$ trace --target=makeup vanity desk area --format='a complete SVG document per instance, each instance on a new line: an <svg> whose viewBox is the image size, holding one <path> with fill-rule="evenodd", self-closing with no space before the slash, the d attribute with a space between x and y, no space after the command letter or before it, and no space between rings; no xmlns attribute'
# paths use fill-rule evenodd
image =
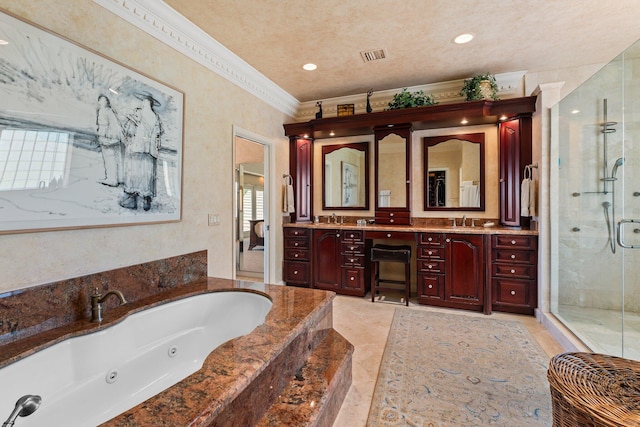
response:
<svg viewBox="0 0 640 427"><path fill-rule="evenodd" d="M287 285L330 290L342 295L365 296L371 288L369 253L373 243L404 244L410 243L412 247L412 294L420 304L479 311L489 315L493 310L532 315L537 305L537 231L500 227L427 225L426 220L416 218L412 226L369 224L363 227L355 224L295 223L284 225L284 255L283 278Z"/></svg>

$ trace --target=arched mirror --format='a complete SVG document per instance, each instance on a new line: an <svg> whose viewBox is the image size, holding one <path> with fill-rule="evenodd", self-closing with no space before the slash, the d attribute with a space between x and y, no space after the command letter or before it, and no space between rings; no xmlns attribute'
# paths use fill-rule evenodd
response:
<svg viewBox="0 0 640 427"><path fill-rule="evenodd" d="M396 125L375 129L375 160L376 182L375 195L376 223L410 224L410 143L411 129L409 125Z"/></svg>
<svg viewBox="0 0 640 427"><path fill-rule="evenodd" d="M485 199L484 168L485 164L484 133L453 135L424 138L424 169L425 173L424 186L424 210L484 211Z"/></svg>
<svg viewBox="0 0 640 427"><path fill-rule="evenodd" d="M334 145L327 145L322 147L322 154L323 210L369 210L369 179L368 142Z"/></svg>

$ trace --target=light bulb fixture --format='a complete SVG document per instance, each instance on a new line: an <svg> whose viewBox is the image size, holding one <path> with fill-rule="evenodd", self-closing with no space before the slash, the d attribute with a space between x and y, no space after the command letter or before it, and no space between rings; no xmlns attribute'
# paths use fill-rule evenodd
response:
<svg viewBox="0 0 640 427"><path fill-rule="evenodd" d="M308 71L312 71L317 69L317 65L312 63L307 63L302 66L303 69Z"/></svg>
<svg viewBox="0 0 640 427"><path fill-rule="evenodd" d="M571 111L571 114L576 114L580 113L580 110L579 109L575 109Z"/></svg>
<svg viewBox="0 0 640 427"><path fill-rule="evenodd" d="M465 118L463 118L461 122L461 124L465 125L468 124L468 120Z"/></svg>
<svg viewBox="0 0 640 427"><path fill-rule="evenodd" d="M335 132L332 130L331 130L329 135L331 136L335 136Z"/></svg>
<svg viewBox="0 0 640 427"><path fill-rule="evenodd" d="M1 39L0 40L0 45L8 45L9 43L8 41Z"/></svg>
<svg viewBox="0 0 640 427"><path fill-rule="evenodd" d="M461 34L454 38L454 43L459 44L464 44L469 42L474 39L474 35L470 33L463 33L465 34Z"/></svg>
<svg viewBox="0 0 640 427"><path fill-rule="evenodd" d="M505 115L501 115L503 116L500 116L499 120L502 121L503 121L507 120L507 116Z"/></svg>

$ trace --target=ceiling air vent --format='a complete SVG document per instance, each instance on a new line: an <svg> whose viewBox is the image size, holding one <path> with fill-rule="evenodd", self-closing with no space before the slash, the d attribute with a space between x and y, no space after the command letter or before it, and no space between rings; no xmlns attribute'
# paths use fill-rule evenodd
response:
<svg viewBox="0 0 640 427"><path fill-rule="evenodd" d="M372 50L364 51L360 52L362 58L364 62L371 62L377 60L385 59L387 55L384 49L376 49Z"/></svg>

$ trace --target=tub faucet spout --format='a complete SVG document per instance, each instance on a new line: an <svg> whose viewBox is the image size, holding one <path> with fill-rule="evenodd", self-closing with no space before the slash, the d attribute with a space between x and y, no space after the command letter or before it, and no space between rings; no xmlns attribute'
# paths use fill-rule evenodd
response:
<svg viewBox="0 0 640 427"><path fill-rule="evenodd" d="M111 295L116 295L119 299L121 304L125 304L127 302L121 291L117 290L111 290L103 295L99 293L98 288L94 288L94 293L91 297L91 307L92 313L91 322L100 322L103 320L102 313L102 304L107 297Z"/></svg>

